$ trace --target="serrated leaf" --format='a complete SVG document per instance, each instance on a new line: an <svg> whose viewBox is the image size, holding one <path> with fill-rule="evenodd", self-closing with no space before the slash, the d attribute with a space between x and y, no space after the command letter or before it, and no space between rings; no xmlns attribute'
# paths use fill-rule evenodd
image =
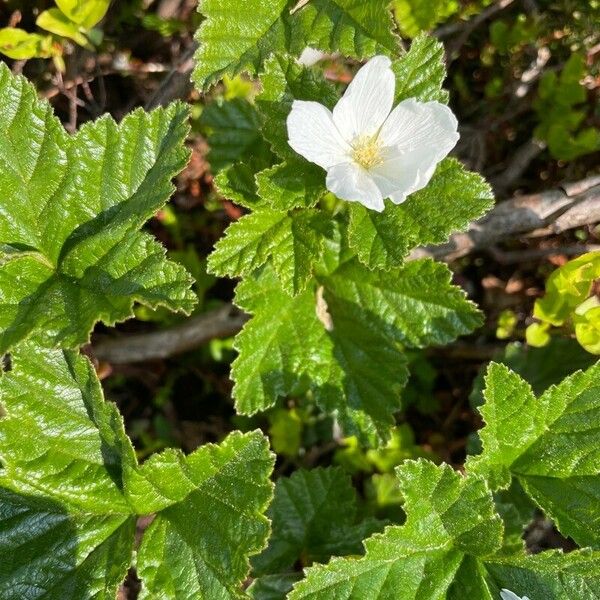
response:
<svg viewBox="0 0 600 600"><path fill-rule="evenodd" d="M254 73L274 49L285 47L284 13L289 3L289 0L276 0L266 3L259 0L203 0L198 7L205 18L196 35L199 46L195 56L196 67L193 73L193 78L199 89L206 89L226 75L232 76L246 69Z"/></svg>
<svg viewBox="0 0 600 600"><path fill-rule="evenodd" d="M223 170L216 175L214 179L214 185L221 196L238 204L247 208L252 208L261 202L261 200L258 195L254 169L244 163L239 162Z"/></svg>
<svg viewBox="0 0 600 600"><path fill-rule="evenodd" d="M309 289L291 298L282 288L273 269L265 269L259 277L248 277L237 286L235 302L242 309L254 315L235 338L235 347L239 353L232 365L232 378L235 382L233 393L237 411L243 414L252 414L271 407L278 397L288 394L308 375L307 370L313 362L324 363L327 352L324 343L326 332L316 317L314 290ZM325 357L317 358L320 353Z"/></svg>
<svg viewBox="0 0 600 600"><path fill-rule="evenodd" d="M269 408L276 400L311 381L317 401L326 411L335 413L346 431L362 436L386 438L390 428L394 424L393 413L400 408L399 392L407 380L406 360L402 351L402 345L417 346L447 342L479 325L481 321L479 313L460 290L450 285L450 273L446 267L428 260L415 262L389 273L368 271L355 260L350 260L328 274L317 276L320 291L313 285L293 299L286 296L275 273L268 269L255 278L248 278L237 287L236 304L255 315L235 340L240 354L233 364L232 375L236 383L233 393L238 411L248 415Z"/></svg>
<svg viewBox="0 0 600 600"><path fill-rule="evenodd" d="M597 361L596 357L584 351L574 339L553 336L549 344L541 348L535 348L519 342L510 343L493 357L494 361L505 365L518 374L530 384L535 394L540 395L551 385L560 383L561 380L579 370L585 370ZM469 398L472 406L477 407L483 404L484 377L487 365L483 366L479 371Z"/></svg>
<svg viewBox="0 0 600 600"><path fill-rule="evenodd" d="M307 163L289 146L286 121L291 109L294 100L315 101L331 108L337 103L338 95L334 86L325 80L323 76L316 71L302 66L291 58L275 55L266 62L261 77L262 90L256 99L257 107L263 118L264 123L263 132L264 137L269 141L274 152L284 159L290 158L295 161Z"/></svg>
<svg viewBox="0 0 600 600"><path fill-rule="evenodd" d="M268 145L264 142L260 118L254 105L242 98L235 98L229 101L211 103L203 111L199 121L201 126L210 132L207 139L210 146L210 151L207 158L211 165L213 172L217 173L228 166L244 160L251 159L256 162L269 160L270 156Z"/></svg>
<svg viewBox="0 0 600 600"><path fill-rule="evenodd" d="M465 557L484 557L492 554L501 546L502 522L495 512L491 493L482 479L462 476L454 471L447 465L437 466L428 461L406 461L397 471L405 499L407 520L404 526L387 527L383 534L375 535L365 541L366 555L359 559L337 558L324 565L318 565L305 570L306 578L295 586L289 599L334 597L338 600L357 598L371 600L397 597L401 589L401 597L437 600L445 595Z"/></svg>
<svg viewBox="0 0 600 600"><path fill-rule="evenodd" d="M434 100L444 103L448 102L448 92L442 89L443 82L446 77L445 58L445 50L443 44L434 37L426 35L420 35L412 41L410 49L403 57L392 63L392 69L396 77L396 92L395 99L396 103L409 98L414 98L422 102Z"/></svg>
<svg viewBox="0 0 600 600"><path fill-rule="evenodd" d="M309 208L314 206L326 192L325 183L325 172L319 167L304 160L290 159L284 162L262 171L256 175L257 189L258 196L262 199L262 204L280 210L289 210L295 208Z"/></svg>
<svg viewBox="0 0 600 600"><path fill-rule="evenodd" d="M361 521L357 520L357 497L349 476L339 468L318 468L310 471L302 470L296 471L288 478L281 478L277 481L274 499L268 513L272 523L272 533L267 549L252 560L253 571L257 576L289 571L300 557L304 562L324 562L334 555L361 554L362 539L383 528L384 523L372 518Z"/></svg>
<svg viewBox="0 0 600 600"><path fill-rule="evenodd" d="M483 215L493 204L492 190L482 177L475 173L469 172L455 159L447 158L440 164L427 187L409 196L404 203L396 205L388 201L383 212L372 211L357 203L351 203L350 208L349 241L351 246L357 253L361 261L370 268L390 269L401 264L411 250L418 245L444 243L452 233L465 230L471 221Z"/></svg>
<svg viewBox="0 0 600 600"><path fill-rule="evenodd" d="M112 600L130 564L135 530L135 519L123 492L123 474L125 469L135 464L135 457L116 407L103 401L100 386L90 362L73 352L42 349L29 342L17 347L12 355L13 370L4 374L0 380L0 397L5 414L0 420L0 527L2 534L0 541L0 597L4 599L29 598L60 599L70 597Z"/></svg>
<svg viewBox="0 0 600 600"><path fill-rule="evenodd" d="M81 511L68 510L60 502L54 502L50 496L44 498L14 493L0 487L0 581L2 585L0 592L1 600L34 599L62 600L66 598L93 598L97 600L113 600L131 562L135 532L135 519L128 515L91 513L82 507Z"/></svg>
<svg viewBox="0 0 600 600"><path fill-rule="evenodd" d="M534 555L512 558L501 561L486 561L486 575L490 588L497 593L492 597L497 598L501 588L509 589L520 596L526 596L531 600L589 600L600 597L600 553L582 550L564 554L560 551L549 551Z"/></svg>
<svg viewBox="0 0 600 600"><path fill-rule="evenodd" d="M216 274L233 276L250 274L268 261L273 265L286 290L295 295L303 290L311 277L314 263L319 260L324 239L323 230L323 217L321 212L314 210L295 212L277 211L268 209L255 212L245 216L229 227L225 236L217 244L208 261L210 271Z"/></svg>
<svg viewBox="0 0 600 600"><path fill-rule="evenodd" d="M68 136L46 102L38 100L35 89L23 78L13 76L5 65L0 65L0 126L5 133L0 140L0 195L4 199L0 211L0 354L27 336L44 345L72 347L87 341L91 329L98 320L111 325L131 316L133 302L188 312L193 308L195 297L190 289L191 279L182 267L165 259L165 250L148 235L137 231L164 203L172 192L171 178L183 168L189 156L182 143L187 133L187 109L179 103L147 114L140 110L133 112L118 126L109 116L85 125L75 136Z"/></svg>
<svg viewBox="0 0 600 600"><path fill-rule="evenodd" d="M173 450L143 465L139 474L146 482L134 487L138 506L145 513L161 507L161 511L145 533L138 555L137 568L144 583L141 598L170 598L179 600L200 598L231 599L241 597L241 585L249 570L248 557L263 549L269 533L269 522L263 514L273 494L269 478L274 460L265 437L258 431L247 434L233 433L219 445L205 445L187 457Z"/></svg>
<svg viewBox="0 0 600 600"><path fill-rule="evenodd" d="M18 346L11 355L12 370L0 378L1 415L0 422L0 598L8 600L19 598L93 598L113 600L131 562L138 514L156 514L142 541L137 566L143 580L144 597L181 598L240 598L242 583L249 570L248 557L264 548L270 527L264 513L273 493L269 478L273 464L267 440L260 432L230 434L220 445L205 445L187 457L173 449L152 457L140 468L115 405L104 402L98 379L90 362L72 351L48 350L27 342Z"/></svg>
<svg viewBox="0 0 600 600"><path fill-rule="evenodd" d="M393 31L393 22L387 0L372 0L368 3L351 0L312 0L296 11L297 0L279 0L267 3L256 0L203 0L199 8L206 18L196 34L199 47L195 57L197 66L192 77L200 89L205 89L226 75L232 76L244 70L256 74L264 62L273 52L286 52L297 57L307 45L329 52L341 51L345 55L364 58L379 52L394 54L398 49L398 40Z"/></svg>
<svg viewBox="0 0 600 600"><path fill-rule="evenodd" d="M345 55L364 59L377 53L395 55L399 49L399 39L394 33L394 24L389 5L389 0L371 0L367 2L358 2L354 0L312 0L295 13L307 45L328 52L340 52ZM297 4L297 0L292 0L292 4Z"/></svg>
<svg viewBox="0 0 600 600"><path fill-rule="evenodd" d="M480 432L484 449L482 454L468 459L467 468L487 477L495 488L508 486L511 475L517 478L526 491L543 510L556 521L561 532L572 537L581 545L597 546L600 542L600 502L600 363L583 372L579 372L547 390L539 399L535 397L529 385L517 375L502 365L491 364L486 378L485 403L481 409L486 425Z"/></svg>
<svg viewBox="0 0 600 600"><path fill-rule="evenodd" d="M334 303L354 303L358 312L366 322L389 329L393 327L398 342L410 347L422 347L438 344L447 344L460 335L466 334L482 324L481 314L461 289L451 284L451 273L446 265L427 259L411 261L401 268L389 272L368 271L355 260L345 262L332 274L321 279L326 291L325 296L335 325Z"/></svg>

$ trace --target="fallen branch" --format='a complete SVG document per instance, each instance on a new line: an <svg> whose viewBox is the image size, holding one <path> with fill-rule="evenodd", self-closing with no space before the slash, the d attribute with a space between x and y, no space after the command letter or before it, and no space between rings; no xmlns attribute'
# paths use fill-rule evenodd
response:
<svg viewBox="0 0 600 600"><path fill-rule="evenodd" d="M163 359L194 349L211 340L229 337L238 332L249 317L229 304L215 310L190 318L178 325L158 331L99 340L92 345L92 355L99 360L117 364L122 364L152 360Z"/></svg>
<svg viewBox="0 0 600 600"><path fill-rule="evenodd" d="M482 219L471 224L465 233L454 234L446 244L416 249L409 255L409 260L427 257L448 261L464 256L476 250L483 249L493 252L497 243L513 237L548 235L600 221L600 176L594 176L575 183L567 183L560 188L537 194L517 197L500 203ZM121 364L168 358L193 349L211 340L232 336L240 330L248 317L228 303L216 310L191 318L176 326L159 331L99 340L93 344L92 353L97 359L115 364Z"/></svg>
<svg viewBox="0 0 600 600"><path fill-rule="evenodd" d="M536 194L520 196L500 203L484 217L470 225L466 232L452 235L446 244L415 249L408 259L431 257L445 261L450 261L466 255L476 250L490 248L504 240L521 236L537 237L561 232L600 221L600 174L572 184L565 184L559 188Z"/></svg>

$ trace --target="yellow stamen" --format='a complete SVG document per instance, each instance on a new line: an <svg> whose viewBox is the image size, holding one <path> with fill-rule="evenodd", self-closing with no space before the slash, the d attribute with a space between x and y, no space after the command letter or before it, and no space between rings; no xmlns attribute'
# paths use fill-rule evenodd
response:
<svg viewBox="0 0 600 600"><path fill-rule="evenodd" d="M368 137L364 136L356 139L353 143L353 159L364 168L368 170L382 163L383 159L381 151L381 145L376 136Z"/></svg>

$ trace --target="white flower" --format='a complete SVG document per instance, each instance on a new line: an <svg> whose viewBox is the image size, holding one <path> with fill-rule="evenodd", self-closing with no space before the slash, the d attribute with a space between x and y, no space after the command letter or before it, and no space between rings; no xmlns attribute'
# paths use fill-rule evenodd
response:
<svg viewBox="0 0 600 600"><path fill-rule="evenodd" d="M520 597L511 591L507 589L502 589L500 593L501 595L502 600L528 600L530 599L526 596Z"/></svg>
<svg viewBox="0 0 600 600"><path fill-rule="evenodd" d="M389 198L396 204L403 202L408 195L425 187L431 179L437 165L458 142L457 121L449 107L435 101L423 103L413 99L403 100L392 110L395 92L395 79L389 58L377 55L361 68L332 112L317 102L295 100L287 121L289 144L298 153L327 171L327 188L341 199L359 202L368 208L380 211L384 210L384 199Z"/></svg>

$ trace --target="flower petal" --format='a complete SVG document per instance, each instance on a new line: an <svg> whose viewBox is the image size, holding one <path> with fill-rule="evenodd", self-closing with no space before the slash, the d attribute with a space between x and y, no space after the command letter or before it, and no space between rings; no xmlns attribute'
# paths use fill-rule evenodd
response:
<svg viewBox="0 0 600 600"><path fill-rule="evenodd" d="M349 201L355 201L362 204L367 208L381 212L384 208L383 196L367 171L355 163L342 164L337 165L328 170L326 184L328 189L341 199Z"/></svg>
<svg viewBox="0 0 600 600"><path fill-rule="evenodd" d="M390 113L393 105L395 90L395 77L390 67L391 62L386 56L376 56L370 60L358 71L353 80L349 85L344 95L335 107L333 113L334 122L346 141L350 142L359 136L371 136L376 134Z"/></svg>
<svg viewBox="0 0 600 600"><path fill-rule="evenodd" d="M400 204L411 194L421 189L427 185L434 173L439 161L427 148L420 148L411 152L407 152L403 154L398 152L388 153L388 157L385 162L371 169L369 173L384 198L390 198L395 204Z"/></svg>
<svg viewBox="0 0 600 600"><path fill-rule="evenodd" d="M435 101L424 103L409 98L398 104L384 123L379 135L380 142L386 147L395 147L402 152L425 146L429 148L439 156L446 156L455 145L459 137L457 131L458 123L450 108L445 105Z"/></svg>
<svg viewBox="0 0 600 600"><path fill-rule="evenodd" d="M324 106L316 102L312 102L295 100L287 120L288 142L293 149L308 160L326 169L338 164L349 161L351 149L341 136L333 121L331 112Z"/></svg>
<svg viewBox="0 0 600 600"><path fill-rule="evenodd" d="M438 163L447 156L458 140L457 121L449 108L437 102L421 103L411 99L398 104L380 131L380 139L385 145L384 151L385 159L383 163L371 169L370 174L384 197L389 197L393 202L398 204L404 201L408 195L425 187L429 182L434 173Z"/></svg>

